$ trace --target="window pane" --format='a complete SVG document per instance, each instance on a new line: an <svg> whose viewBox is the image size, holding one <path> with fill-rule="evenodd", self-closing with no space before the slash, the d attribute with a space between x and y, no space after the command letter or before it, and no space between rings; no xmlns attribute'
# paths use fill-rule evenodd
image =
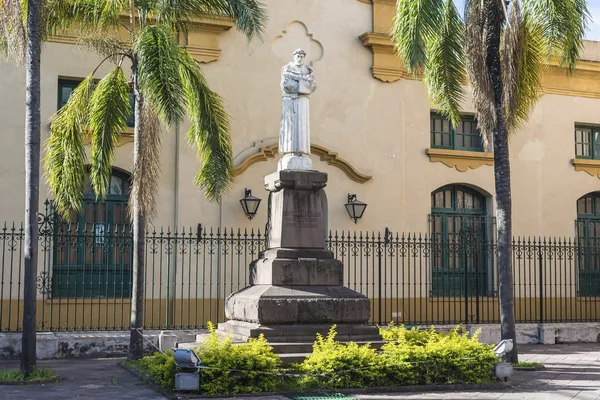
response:
<svg viewBox="0 0 600 400"><path fill-rule="evenodd" d="M576 157L592 157L592 150L591 146L592 138L592 129L584 127L576 127L575 130Z"/></svg>
<svg viewBox="0 0 600 400"><path fill-rule="evenodd" d="M111 176L109 191L108 193L110 194L117 195L122 195L123 193L123 183L122 179L115 176Z"/></svg>

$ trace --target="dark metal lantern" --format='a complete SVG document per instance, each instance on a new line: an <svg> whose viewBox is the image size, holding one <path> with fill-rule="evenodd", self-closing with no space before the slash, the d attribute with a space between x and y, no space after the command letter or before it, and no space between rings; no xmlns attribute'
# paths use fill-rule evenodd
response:
<svg viewBox="0 0 600 400"><path fill-rule="evenodd" d="M345 205L347 211L351 219L353 219L356 224L363 215L367 206L367 204L358 200L356 194L348 194L348 201Z"/></svg>
<svg viewBox="0 0 600 400"><path fill-rule="evenodd" d="M239 201L245 214L249 220L252 220L256 214L260 204L261 200L262 199L252 196L252 193L250 189L245 189L245 197Z"/></svg>

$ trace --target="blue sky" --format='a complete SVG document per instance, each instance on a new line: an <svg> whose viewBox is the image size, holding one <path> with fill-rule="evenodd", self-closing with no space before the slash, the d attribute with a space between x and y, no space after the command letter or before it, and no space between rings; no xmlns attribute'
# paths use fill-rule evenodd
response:
<svg viewBox="0 0 600 400"><path fill-rule="evenodd" d="M593 21L590 24L588 28L588 32L585 39L600 41L600 0L587 0L588 8L592 16ZM454 0L460 11L464 6L464 0Z"/></svg>

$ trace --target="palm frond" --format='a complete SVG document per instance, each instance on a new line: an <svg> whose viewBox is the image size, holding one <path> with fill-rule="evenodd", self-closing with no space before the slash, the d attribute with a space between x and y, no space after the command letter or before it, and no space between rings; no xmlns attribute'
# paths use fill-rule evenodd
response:
<svg viewBox="0 0 600 400"><path fill-rule="evenodd" d="M245 34L249 39L262 36L268 19L265 5L259 0L157 0L155 12L158 20L167 24L178 30L186 31L187 25L195 19L204 17L219 16L223 16L232 18L237 28Z"/></svg>
<svg viewBox="0 0 600 400"><path fill-rule="evenodd" d="M473 0L466 3L466 54L469 61L466 63L467 69L467 74L472 88L472 92L478 127L481 133L484 147L488 149L496 124L496 115L494 101L494 94L487 61L487 33L485 27L485 20L484 11L481 6L481 2L477 0Z"/></svg>
<svg viewBox="0 0 600 400"><path fill-rule="evenodd" d="M423 75L423 79L428 89L430 98L433 106L439 109L441 113L447 117L457 126L461 120L460 107L464 94L461 84L465 79L465 69L464 26L452 0L446 0L443 11L443 16L438 30L431 35L428 41L426 54L427 58Z"/></svg>
<svg viewBox="0 0 600 400"><path fill-rule="evenodd" d="M120 26L120 19L122 15L127 13L130 5L128 0L46 0L44 11L44 18L45 30L47 34L51 34L61 30L72 28L76 24L78 29L84 32L103 32L115 29Z"/></svg>
<svg viewBox="0 0 600 400"><path fill-rule="evenodd" d="M139 199L139 203L140 213L145 216L148 221L152 221L155 217L157 212L157 198L159 190L160 174L161 174L160 161L161 141L160 143L161 128L160 121L149 105L143 102L139 115L141 117L136 120L137 127L135 140L140 140L139 149L136 156L134 164L133 173L132 198ZM130 212L134 209L130 207Z"/></svg>
<svg viewBox="0 0 600 400"><path fill-rule="evenodd" d="M427 60L426 51L427 42L438 28L441 20L444 5L443 0L397 0L396 12L392 29L392 36L396 51L400 58L407 68L410 73L424 66Z"/></svg>
<svg viewBox="0 0 600 400"><path fill-rule="evenodd" d="M86 169L86 157L83 140L87 123L89 99L94 90L93 75L89 74L72 93L67 103L51 118L50 129L50 136L46 143L46 153L44 161L44 169L48 185L54 197L54 203L59 213L66 217L73 211L81 212L82 208L82 197L85 185Z"/></svg>
<svg viewBox="0 0 600 400"><path fill-rule="evenodd" d="M523 3L524 12L527 18L530 18L533 25L537 25L541 27L542 38L545 44L548 54L553 55L557 55L562 58L561 65L566 67L571 72L581 52L583 44L582 43L586 29L591 17L585 0L529 0Z"/></svg>
<svg viewBox="0 0 600 400"><path fill-rule="evenodd" d="M513 3L510 14L509 27L505 30L502 55L503 59L502 73L503 85L503 105L506 117L506 124L509 134L519 127L527 120L539 97L541 89L540 75L542 67L545 62L544 53L544 43L540 25L534 25L528 17L521 16L518 7L518 3Z"/></svg>
<svg viewBox="0 0 600 400"><path fill-rule="evenodd" d="M179 60L180 48L173 39L170 31L164 26L159 25L145 27L140 33L134 45L134 49L138 60L138 68L139 86L143 96L150 104L162 120L171 125L181 120L185 112L184 108L185 102L181 79L179 72Z"/></svg>
<svg viewBox="0 0 600 400"><path fill-rule="evenodd" d="M99 82L90 99L89 110L89 127L92 140L92 157L90 179L97 198L105 198L110 181L114 151L114 147L118 139L118 135L126 128L126 121L131 112L129 96L130 86L120 65L114 69Z"/></svg>
<svg viewBox="0 0 600 400"><path fill-rule="evenodd" d="M20 0L0 0L0 49L6 58L19 65L23 63L25 59L26 43L25 12L22 8Z"/></svg>
<svg viewBox="0 0 600 400"><path fill-rule="evenodd" d="M96 53L103 57L111 57L116 63L123 54L130 54L132 50L130 44L114 36L104 34L94 33L89 35L79 37L77 44L88 51Z"/></svg>
<svg viewBox="0 0 600 400"><path fill-rule="evenodd" d="M205 191L205 196L212 200L219 200L226 193L234 178L234 170L230 132L229 119L224 107L221 97L210 89L197 64L187 50L181 48L181 57L180 72L190 115L191 125L188 135L189 144L197 149L202 166L196 177L195 184Z"/></svg>

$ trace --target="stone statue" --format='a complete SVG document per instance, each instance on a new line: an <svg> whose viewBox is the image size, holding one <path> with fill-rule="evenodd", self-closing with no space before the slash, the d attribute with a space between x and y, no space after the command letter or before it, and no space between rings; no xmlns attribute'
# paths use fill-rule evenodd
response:
<svg viewBox="0 0 600 400"><path fill-rule="evenodd" d="M282 102L282 111L280 125L279 152L284 155L278 164L278 170L312 170L312 163L309 157L310 151L309 95L316 91L316 84L314 80L312 69L303 64L306 54L304 50L298 48L293 54L293 61L283 67L281 76Z"/></svg>

